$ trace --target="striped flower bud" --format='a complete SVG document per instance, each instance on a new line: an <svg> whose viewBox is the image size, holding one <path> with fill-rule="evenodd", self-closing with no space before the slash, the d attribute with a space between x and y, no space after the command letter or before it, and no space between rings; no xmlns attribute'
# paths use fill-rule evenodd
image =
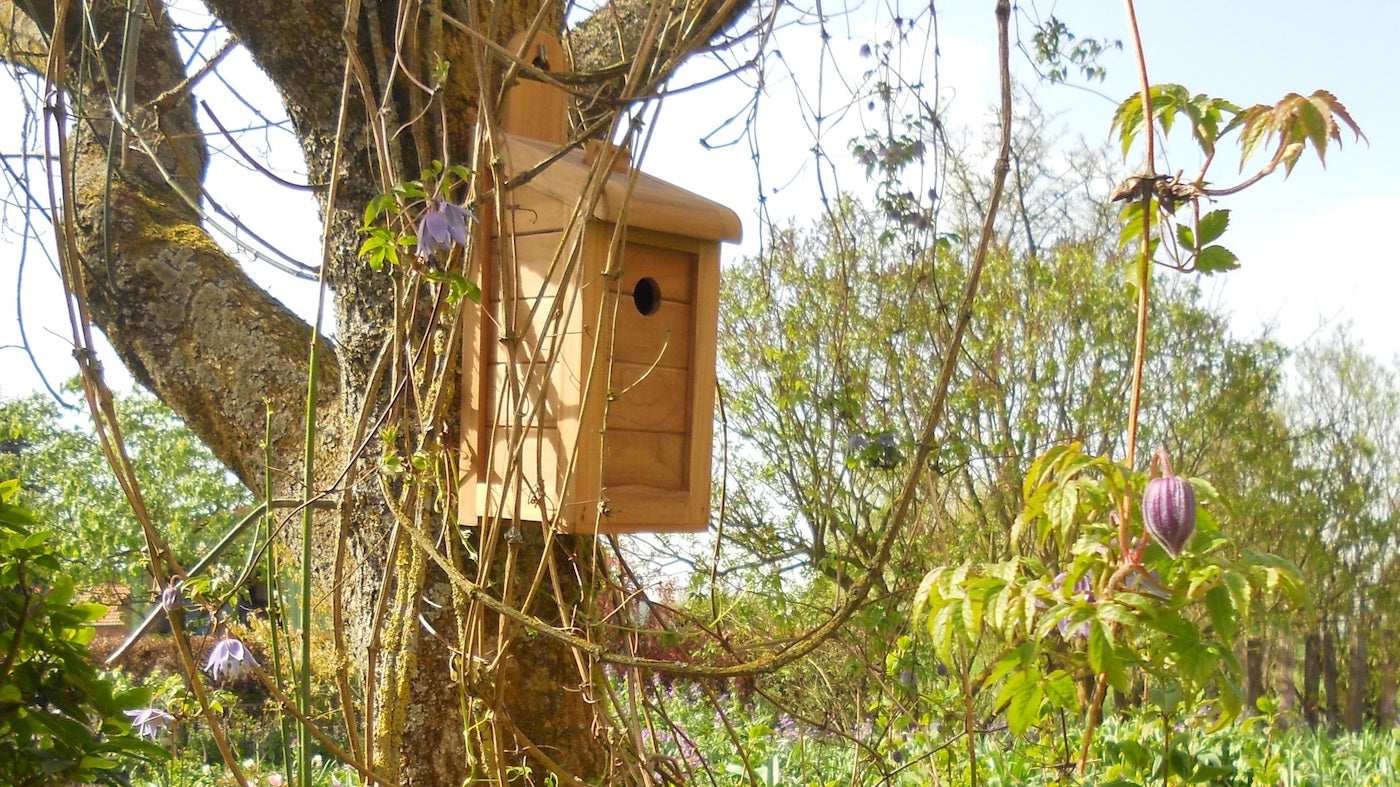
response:
<svg viewBox="0 0 1400 787"><path fill-rule="evenodd" d="M1143 497L1143 515L1147 533L1173 557L1178 555L1194 533L1196 522L1196 501L1194 489L1188 481L1178 477L1169 475L1156 478L1149 481Z"/></svg>

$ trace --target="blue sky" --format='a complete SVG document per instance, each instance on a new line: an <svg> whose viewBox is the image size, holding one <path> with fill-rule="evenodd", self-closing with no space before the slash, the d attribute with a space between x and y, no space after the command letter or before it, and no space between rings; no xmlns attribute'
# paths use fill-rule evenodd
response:
<svg viewBox="0 0 1400 787"><path fill-rule="evenodd" d="M1388 231L1400 218L1400 117L1394 83L1400 79L1400 4L1351 0L1322 3L1298 1L1140 0L1137 5L1150 79L1154 84L1172 82L1240 104L1274 103L1288 93L1329 89L1346 105L1367 136L1369 144L1344 133L1342 148L1329 148L1325 170L1310 153L1285 181L1281 173L1218 206L1232 209L1232 226L1222 242L1241 258L1240 270L1202 280L1207 293L1232 315L1237 333L1252 336L1265 329L1292 348L1325 335L1344 322L1375 356L1390 362L1400 351L1395 295L1400 291L1400 254ZM1109 126L1115 104L1137 90L1138 78L1122 2L1023 3L1021 35L1030 38L1025 14L1056 15L1080 36L1123 40L1124 50L1104 55L1109 77L1093 88L1111 99L1069 87L1038 84L1024 54L1013 50L1013 72L1070 134L1092 144L1110 144ZM755 186L747 149L715 152L686 142L698 118L722 116L744 98L722 87L677 97L663 111L656 135L646 168L735 207L753 238ZM950 96L954 123L978 124L995 98L995 34L991 2L938 2L941 75ZM829 52L855 62L860 45L893 29L891 3L865 3L848 24L828 24ZM796 125L772 133L764 154L775 161L764 177L770 182L786 182L786 175L810 159L811 132ZM792 26L778 39L790 62L814 63L819 40L817 28ZM798 214L816 212L810 179L794 181L788 201L770 193L770 201ZM1237 169L1237 157L1216 162L1210 173L1220 183ZM1197 160L1178 155L1169 164L1193 173ZM1124 172L1141 165L1141 149L1130 153ZM792 90L780 83L769 90L776 102ZM841 141L835 132L825 141L829 151Z"/></svg>
<svg viewBox="0 0 1400 787"><path fill-rule="evenodd" d="M1139 0L1139 12L1150 77L1246 104L1275 102L1286 93L1330 89L1347 106L1370 140L1369 146L1345 137L1342 149L1329 150L1327 169L1306 158L1287 181L1279 175L1224 204L1234 212L1224 243L1241 257L1242 270L1207 280L1205 288L1233 314L1237 332L1254 336L1267 323L1281 340L1293 347L1345 320L1373 353L1387 361L1400 352L1395 302L1400 286L1396 245L1388 233L1400 218L1400 111L1393 96L1400 76L1400 4L1359 0L1281 1ZM805 220L819 211L810 159L814 131L791 102L798 89L813 102L819 75L826 90L824 111L834 115L865 63L858 55L861 45L890 35L896 16L926 17L927 4L866 1L845 16L828 20L824 64L819 29L810 19L787 25L776 39L785 67L772 69L760 118L764 182L784 188L767 196L772 217ZM669 98L662 106L642 168L734 208L745 222L747 241L730 254L751 251L758 235L756 174L746 144L719 150L702 148L698 138L741 109L753 90L731 80ZM1113 100L1065 87L1036 86L1039 100L1058 116L1068 135L1106 144L1113 105L1138 87L1122 2L1023 3L1027 13L1056 14L1078 35L1124 40L1125 50L1104 57L1110 76L1096 88ZM954 124L980 125L996 95L992 0L938 1L939 74ZM273 185L230 158L218 158L210 184L247 223L294 257L315 260L318 222L308 201ZM61 296L47 264L32 247L22 296L29 332L52 379L72 375ZM0 284L7 294L0 309L0 346L16 343L14 277L20 251L14 242L17 213L7 208L0 237ZM259 262L249 262L248 270L303 314L314 309L314 287L286 279ZM2 349L0 395L18 395L38 385L25 357L15 349ZM288 135L273 133L250 144L293 181L302 167ZM844 162L847 141L859 128L853 115L846 125L824 125L822 143L833 158ZM211 81L200 87L227 125L236 125L239 108L225 88ZM0 153L15 153L20 146L14 113L0 113ZM258 77L239 54L224 62L241 87ZM909 74L934 66L929 53L913 46L904 53ZM1024 85L1036 84L1024 55L1013 51L1014 71ZM676 81L701 80L714 66L700 63ZM16 93L0 85L0 106L14 106ZM858 185L852 169L839 171L845 185ZM1234 169L1232 161L1211 170L1221 178ZM1191 169L1195 162L1173 160L1171 166ZM1020 33L1031 35L1023 14ZM1124 171L1141 163L1131 156Z"/></svg>

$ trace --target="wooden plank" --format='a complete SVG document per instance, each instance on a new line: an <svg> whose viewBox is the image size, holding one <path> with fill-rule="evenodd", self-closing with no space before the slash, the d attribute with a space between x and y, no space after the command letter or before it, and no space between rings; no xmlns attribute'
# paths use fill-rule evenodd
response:
<svg viewBox="0 0 1400 787"><path fill-rule="evenodd" d="M684 491L688 489L686 436L679 434L622 430L609 430L603 437L604 454L602 480L604 488L641 486L664 491Z"/></svg>
<svg viewBox="0 0 1400 787"><path fill-rule="evenodd" d="M687 472L693 510L688 521L702 530L708 526L711 494L711 471L717 382L716 367L720 276L718 244L711 244L700 253L697 266L696 297L694 304L694 336L691 360L690 416Z"/></svg>
<svg viewBox="0 0 1400 787"><path fill-rule="evenodd" d="M507 89L501 112L501 126L507 132L561 145L568 139L568 95L563 88L522 75ZM525 31L516 34L507 45L507 50L538 69L551 73L564 73L569 71L569 64L559 41L549 33L537 32L527 41Z"/></svg>
<svg viewBox="0 0 1400 787"><path fill-rule="evenodd" d="M652 532L701 532L708 528L708 501L701 512L695 505L691 494L684 492L661 492L654 489L631 490L623 488L604 489L606 501L603 509L607 512L593 520L583 520L579 532L609 534Z"/></svg>
<svg viewBox="0 0 1400 787"><path fill-rule="evenodd" d="M650 365L655 364L676 368L689 367L691 352L691 310L688 305L663 301L659 309L650 316L644 316L636 311L629 299L618 304L612 347L612 358L617 361Z"/></svg>
<svg viewBox="0 0 1400 787"><path fill-rule="evenodd" d="M502 241L506 244L503 255L492 260L499 267L492 281L500 283L483 296L488 300L510 299L553 299L566 282L586 282L580 267L582 246L573 235L567 236L561 232L548 232L540 234L524 235Z"/></svg>
<svg viewBox="0 0 1400 787"><path fill-rule="evenodd" d="M590 340L592 332L583 325L582 304L566 305L556 319L552 300L532 311L533 302L526 300L509 301L504 309L497 302L487 302L486 307L496 320L496 345L490 361L523 364L532 358L545 359L563 352L567 345ZM565 369L574 376L575 385L582 371L578 366L565 364Z"/></svg>
<svg viewBox="0 0 1400 787"><path fill-rule="evenodd" d="M650 278L658 285L663 300L689 304L693 297L696 255L682 250L630 241L624 245L621 278L611 289L630 298L639 279Z"/></svg>
<svg viewBox="0 0 1400 787"><path fill-rule="evenodd" d="M477 494L477 517L514 511L517 492L521 493L520 504L532 512L538 521L540 500L544 502L544 509L550 512L557 511L562 497L563 484L559 457L567 455L571 446L566 434L557 429L538 428L515 431L499 428L494 431L488 459L490 468L483 479L490 492ZM517 440L519 459L519 475L513 474L512 437ZM512 481L506 485L508 474Z"/></svg>
<svg viewBox="0 0 1400 787"><path fill-rule="evenodd" d="M499 396L505 404L501 411L507 417L519 421L518 425L526 427L542 426L556 428L561 420L577 421L579 405L577 386L546 385L546 372L550 369L542 359L532 365L527 363L510 364L500 363L490 364L490 392L495 402ZM513 379L507 384L508 371Z"/></svg>
<svg viewBox="0 0 1400 787"><path fill-rule="evenodd" d="M615 362L612 369L611 387L615 398L609 404L606 427L610 430L625 430L667 432L683 435L689 425L689 371L683 368L677 369Z"/></svg>

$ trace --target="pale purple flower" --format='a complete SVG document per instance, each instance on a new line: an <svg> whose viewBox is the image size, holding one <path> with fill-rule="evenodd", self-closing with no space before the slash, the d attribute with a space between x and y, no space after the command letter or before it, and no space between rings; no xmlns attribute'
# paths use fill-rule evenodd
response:
<svg viewBox="0 0 1400 787"><path fill-rule="evenodd" d="M210 653L204 669L216 680L221 680L224 675L231 679L236 679L249 672L258 665L252 654L243 643L233 638L225 638L216 644Z"/></svg>
<svg viewBox="0 0 1400 787"><path fill-rule="evenodd" d="M132 718L132 725L139 737L151 739L156 739L164 727L174 720L173 716L165 711L157 708L146 708L144 709L123 711L126 715Z"/></svg>
<svg viewBox="0 0 1400 787"><path fill-rule="evenodd" d="M1087 620L1071 630L1070 616L1066 616L1058 622L1058 629L1062 637L1087 639L1090 632L1090 622ZM1071 591L1071 595L1082 597L1087 603L1092 604L1096 603L1096 597L1093 591L1093 585L1090 577L1086 575L1082 577L1076 582ZM1060 589L1068 575L1062 571L1052 580L1051 589Z"/></svg>
<svg viewBox="0 0 1400 787"><path fill-rule="evenodd" d="M467 241L467 219L475 220L475 216L470 210L451 202L439 202L433 201L421 219L418 228L418 241L416 253L420 258L428 259L437 251L450 251L453 245L465 246Z"/></svg>
<svg viewBox="0 0 1400 787"><path fill-rule="evenodd" d="M1150 570L1144 575L1138 570L1128 575L1124 581L1124 589L1138 591L1163 599L1170 599L1171 593L1162 585L1159 573L1155 570Z"/></svg>
<svg viewBox="0 0 1400 787"><path fill-rule="evenodd" d="M267 782L270 787L284 787L286 780L284 776L279 772L274 772L267 777Z"/></svg>

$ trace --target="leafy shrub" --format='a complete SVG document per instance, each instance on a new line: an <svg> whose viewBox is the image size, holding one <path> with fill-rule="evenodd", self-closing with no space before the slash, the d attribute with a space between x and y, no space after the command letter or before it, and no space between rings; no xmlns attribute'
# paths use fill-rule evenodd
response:
<svg viewBox="0 0 1400 787"><path fill-rule="evenodd" d="M119 783L115 770L124 758L163 758L166 752L139 739L125 711L144 704L146 692L139 690L118 693L93 665L87 646L94 633L91 623L106 613L102 604L74 603L73 581L61 573L59 560L49 542L50 532L37 526L29 512L11 503L19 484L13 480L0 483L0 772L15 786L80 783Z"/></svg>

